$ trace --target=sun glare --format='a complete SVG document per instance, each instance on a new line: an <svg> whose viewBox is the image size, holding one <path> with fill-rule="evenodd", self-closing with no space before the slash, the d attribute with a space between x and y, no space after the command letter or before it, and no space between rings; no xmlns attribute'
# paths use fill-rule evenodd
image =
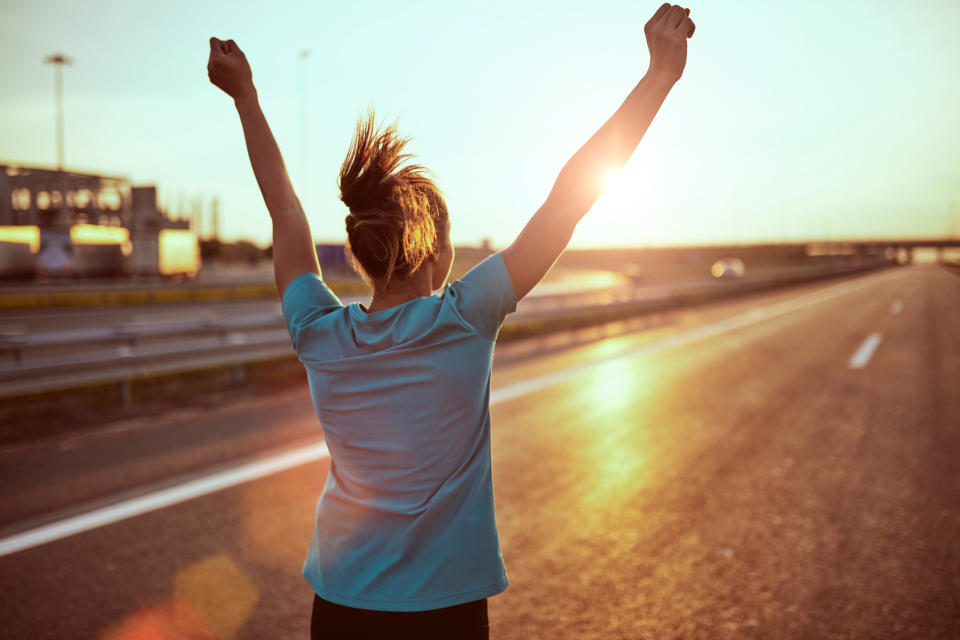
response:
<svg viewBox="0 0 960 640"><path fill-rule="evenodd" d="M583 246L623 246L633 244L653 244L674 241L688 233L681 219L668 215L662 199L663 186L656 167L641 157L633 157L623 168L610 170L600 174L604 190L590 213L578 226L573 241Z"/></svg>
<svg viewBox="0 0 960 640"><path fill-rule="evenodd" d="M625 169L616 169L607 171L602 177L604 193L609 191L621 188L625 179Z"/></svg>
<svg viewBox="0 0 960 640"><path fill-rule="evenodd" d="M642 185L645 181L643 175L638 173L637 168L629 164L621 169L608 170L603 176L603 190L596 207L603 217L614 216L621 219L627 213L633 211L636 207Z"/></svg>

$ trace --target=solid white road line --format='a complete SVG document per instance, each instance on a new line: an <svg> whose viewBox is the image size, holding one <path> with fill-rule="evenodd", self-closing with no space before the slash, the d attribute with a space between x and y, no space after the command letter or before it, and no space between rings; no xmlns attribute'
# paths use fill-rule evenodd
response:
<svg viewBox="0 0 960 640"><path fill-rule="evenodd" d="M124 501L26 531L0 540L0 557L166 507L327 457L329 453L326 444L321 441L255 462L222 471L175 486ZM755 307L744 313L656 341L603 360L587 363L493 390L490 397L491 406L517 398L573 378L588 370L615 360L654 353L714 336L804 308L872 286L876 282L872 279L867 282L842 283L764 307Z"/></svg>
<svg viewBox="0 0 960 640"><path fill-rule="evenodd" d="M848 365L849 369L863 369L869 362L882 340L882 335L879 333L871 333L863 342L849 360Z"/></svg>
<svg viewBox="0 0 960 640"><path fill-rule="evenodd" d="M892 303L891 308L891 314L898 314L902 311L904 306L902 300L898 299Z"/></svg>
<svg viewBox="0 0 960 640"><path fill-rule="evenodd" d="M329 456L326 443L321 442L282 453L275 456L199 478L179 485L127 500L32 529L0 540L0 557L156 510L308 463Z"/></svg>

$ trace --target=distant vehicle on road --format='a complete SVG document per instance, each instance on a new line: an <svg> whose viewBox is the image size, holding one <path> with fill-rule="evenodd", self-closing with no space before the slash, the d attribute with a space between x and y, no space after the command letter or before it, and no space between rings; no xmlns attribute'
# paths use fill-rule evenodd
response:
<svg viewBox="0 0 960 640"><path fill-rule="evenodd" d="M725 257L716 261L711 268L711 274L716 278L742 278L745 274L745 267L744 263L741 259L734 257Z"/></svg>

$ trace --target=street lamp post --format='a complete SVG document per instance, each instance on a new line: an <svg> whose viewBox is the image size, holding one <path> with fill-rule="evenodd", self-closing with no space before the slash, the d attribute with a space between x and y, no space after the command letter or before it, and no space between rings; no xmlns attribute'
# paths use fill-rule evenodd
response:
<svg viewBox="0 0 960 640"><path fill-rule="evenodd" d="M299 130L299 175L300 189L306 190L308 182L307 173L307 143L306 138L307 134L306 113L306 61L310 54L310 50L304 49L298 54L297 77L298 110Z"/></svg>
<svg viewBox="0 0 960 640"><path fill-rule="evenodd" d="M57 167L58 171L63 171L64 165L63 101L62 78L62 66L72 64L72 59L61 53L57 53L46 57L43 63L55 65L56 116L57 152Z"/></svg>

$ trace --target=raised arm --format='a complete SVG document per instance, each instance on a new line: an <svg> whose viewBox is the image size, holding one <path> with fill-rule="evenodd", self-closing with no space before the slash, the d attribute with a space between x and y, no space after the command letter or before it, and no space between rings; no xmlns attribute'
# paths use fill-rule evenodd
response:
<svg viewBox="0 0 960 640"><path fill-rule="evenodd" d="M320 273L314 244L306 217L291 184L280 152L259 103L250 68L245 56L233 40L222 41L211 37L208 73L210 81L233 98L241 121L250 161L264 200L273 222L273 256L276 285L281 297L289 283L300 274L308 272Z"/></svg>
<svg viewBox="0 0 960 640"><path fill-rule="evenodd" d="M502 254L511 277L518 300L525 296L543 277L566 247L577 223L589 210L602 193L604 177L610 172L622 168L634 151L672 87L681 76L686 62L687 38L692 37L695 26L689 17L689 9L664 3L647 23L644 30L650 54L649 69L616 112L570 159L562 169L546 201L532 217L515 241Z"/></svg>

